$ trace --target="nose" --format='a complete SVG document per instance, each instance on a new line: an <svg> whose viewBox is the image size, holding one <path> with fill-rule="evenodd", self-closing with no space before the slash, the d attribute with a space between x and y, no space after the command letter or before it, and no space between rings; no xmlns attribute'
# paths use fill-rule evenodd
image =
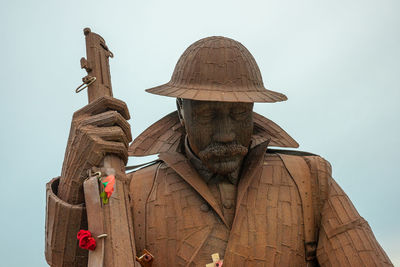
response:
<svg viewBox="0 0 400 267"><path fill-rule="evenodd" d="M225 143L229 143L234 141L236 137L236 136L233 130L233 124L229 116L220 116L220 117L217 121L216 119L214 129L213 140L214 142Z"/></svg>

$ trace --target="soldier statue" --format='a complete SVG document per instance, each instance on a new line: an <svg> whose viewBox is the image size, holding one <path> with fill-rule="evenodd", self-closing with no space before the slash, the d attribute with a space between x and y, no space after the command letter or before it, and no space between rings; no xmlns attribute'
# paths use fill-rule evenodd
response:
<svg viewBox="0 0 400 267"><path fill-rule="evenodd" d="M117 234L123 238L132 239L135 255L140 256L144 250L153 258L149 266L275 266L393 266L390 260L375 238L368 224L358 213L347 196L331 176L331 167L328 161L315 154L282 148L298 148L297 142L275 123L253 111L253 102L271 103L288 100L285 95L265 88L255 59L241 43L225 37L207 37L190 45L180 58L168 83L146 90L150 93L176 98L177 110L157 121L131 142L128 110L125 102L109 97L102 97L74 113L61 176L50 181L47 185L46 259L51 266L88 266L88 251L79 247L77 237L78 230L87 229L90 218L84 185L89 170L101 169L101 162L106 154L118 155L126 164L128 156L142 156L158 154L159 159L126 174L125 182L129 189L122 197L128 197L132 224L129 231L120 230ZM100 243L101 235L93 237ZM213 262L211 255L220 258ZM131 266L140 266L138 262Z"/></svg>

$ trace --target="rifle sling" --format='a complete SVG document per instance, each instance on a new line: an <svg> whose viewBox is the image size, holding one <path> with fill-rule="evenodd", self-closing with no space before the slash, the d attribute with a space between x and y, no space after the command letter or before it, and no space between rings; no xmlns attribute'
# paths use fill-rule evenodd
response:
<svg viewBox="0 0 400 267"><path fill-rule="evenodd" d="M84 192L88 222L88 226L89 230L92 234L96 241L96 249L92 251L89 251L89 256L88 267L103 267L104 261L104 246L105 238L96 238L99 236L105 234L103 209L102 211L100 196L99 184L97 176L95 176L87 179L83 184L84 188Z"/></svg>

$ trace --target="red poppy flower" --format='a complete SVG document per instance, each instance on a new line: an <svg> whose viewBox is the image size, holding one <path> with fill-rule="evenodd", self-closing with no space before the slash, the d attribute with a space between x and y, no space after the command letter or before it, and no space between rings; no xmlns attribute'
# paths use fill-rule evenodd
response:
<svg viewBox="0 0 400 267"><path fill-rule="evenodd" d="M108 176L102 180L102 182L104 187L104 191L109 199L114 190L115 181L115 177L114 175L110 175Z"/></svg>
<svg viewBox="0 0 400 267"><path fill-rule="evenodd" d="M79 240L79 247L83 249L90 250L94 250L96 247L96 241L92 236L90 231L86 230L80 230L77 235L77 239Z"/></svg>

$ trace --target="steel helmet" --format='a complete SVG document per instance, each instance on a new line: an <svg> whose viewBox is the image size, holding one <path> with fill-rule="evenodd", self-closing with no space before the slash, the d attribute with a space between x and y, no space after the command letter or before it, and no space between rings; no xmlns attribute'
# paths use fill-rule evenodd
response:
<svg viewBox="0 0 400 267"><path fill-rule="evenodd" d="M178 61L176 65L170 81L165 84L152 88L146 90L147 92L159 95L188 99L210 101L239 102L276 102L288 100L285 95L265 88L262 79L260 71L255 60L248 50L240 43L232 39L224 37L214 36L202 39L194 43L186 49Z"/></svg>

